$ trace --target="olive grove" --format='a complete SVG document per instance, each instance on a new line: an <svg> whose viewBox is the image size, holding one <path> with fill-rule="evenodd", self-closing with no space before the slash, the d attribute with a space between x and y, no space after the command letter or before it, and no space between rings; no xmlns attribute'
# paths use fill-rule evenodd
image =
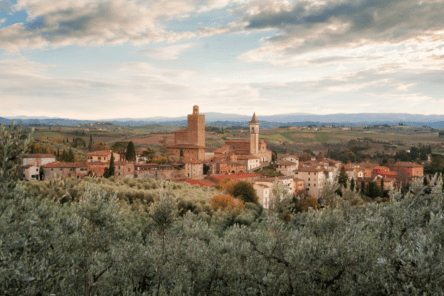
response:
<svg viewBox="0 0 444 296"><path fill-rule="evenodd" d="M414 181L407 195L393 189L390 193L390 202L380 204L353 202L357 197L352 189L341 197L334 194L335 184L326 187L327 203L323 209L294 213L283 222L276 210L266 211L256 204L247 202L241 211L214 210L204 196L215 194L190 186L175 188L173 184L154 181L137 182L132 180L120 181L134 184L124 193L113 192L112 179L89 179L81 181L64 180L29 183L19 182L12 172L16 159L21 158L7 144L22 145L14 140L19 134L11 135L2 128L2 170L0 175L2 212L0 218L0 294L5 295L389 295L427 295L444 293L444 202L442 177L436 175L426 187L421 181ZM202 196L191 201L181 200L180 193ZM156 190L144 195L144 186Z"/></svg>

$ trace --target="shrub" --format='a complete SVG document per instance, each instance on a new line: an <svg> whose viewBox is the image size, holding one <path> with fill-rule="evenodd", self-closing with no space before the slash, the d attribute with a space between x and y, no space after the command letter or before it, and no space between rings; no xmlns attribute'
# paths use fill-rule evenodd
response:
<svg viewBox="0 0 444 296"><path fill-rule="evenodd" d="M230 209L232 210L230 211L239 211L243 209L244 205L239 199L235 199L235 198L228 194L222 194L218 195L215 195L212 199L210 203L213 209L216 211L219 209L223 210Z"/></svg>
<svg viewBox="0 0 444 296"><path fill-rule="evenodd" d="M320 205L317 199L317 198L309 196L304 199L300 200L298 203L298 210L302 212L308 212L308 211L310 207L314 210L316 210L320 208Z"/></svg>
<svg viewBox="0 0 444 296"><path fill-rule="evenodd" d="M254 203L258 203L258 197L256 194L254 187L249 183L244 181L241 181L236 183L232 190L229 192L231 195L240 199L245 203L249 202Z"/></svg>

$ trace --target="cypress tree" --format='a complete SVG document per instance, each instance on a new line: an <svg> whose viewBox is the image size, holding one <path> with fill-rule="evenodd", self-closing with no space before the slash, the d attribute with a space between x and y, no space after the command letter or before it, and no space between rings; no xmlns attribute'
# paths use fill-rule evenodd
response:
<svg viewBox="0 0 444 296"><path fill-rule="evenodd" d="M59 160L60 156L60 153L59 148L57 148L57 152L56 156Z"/></svg>
<svg viewBox="0 0 444 296"><path fill-rule="evenodd" d="M113 153L111 153L110 166L109 164L108 175L109 177L113 176L115 173L114 157Z"/></svg>
<svg viewBox="0 0 444 296"><path fill-rule="evenodd" d="M134 161L136 158L135 147L133 142L131 141L128 143L126 155L126 160L129 161Z"/></svg>
<svg viewBox="0 0 444 296"><path fill-rule="evenodd" d="M66 161L69 162L74 162L75 160L75 156L71 148L70 148L68 153Z"/></svg>
<svg viewBox="0 0 444 296"><path fill-rule="evenodd" d="M355 182L353 178L352 177L350 185L350 189L353 191L355 187Z"/></svg>
<svg viewBox="0 0 444 296"><path fill-rule="evenodd" d="M343 185L346 189L347 185L348 176L345 171L345 167L343 166L341 169L338 180L338 183Z"/></svg>
<svg viewBox="0 0 444 296"><path fill-rule="evenodd" d="M385 179L381 178L380 186L383 193L384 189L384 180Z"/></svg>
<svg viewBox="0 0 444 296"><path fill-rule="evenodd" d="M92 149L93 143L92 134L90 134L90 138L88 147L90 152Z"/></svg>
<svg viewBox="0 0 444 296"><path fill-rule="evenodd" d="M365 189L365 182L363 179L361 182L361 193L363 193L364 195Z"/></svg>

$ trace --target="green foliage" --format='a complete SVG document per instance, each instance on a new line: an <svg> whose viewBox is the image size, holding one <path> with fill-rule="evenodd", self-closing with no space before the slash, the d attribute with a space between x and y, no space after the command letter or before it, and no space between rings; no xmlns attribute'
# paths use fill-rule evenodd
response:
<svg viewBox="0 0 444 296"><path fill-rule="evenodd" d="M348 176L346 173L345 168L345 166L342 166L342 167L339 174L338 179L338 183L344 187L346 187L347 186Z"/></svg>
<svg viewBox="0 0 444 296"><path fill-rule="evenodd" d="M249 183L244 181L240 181L235 184L232 190L231 189L228 193L237 198L238 198L245 203L256 203L258 202L258 198L256 194L256 192L253 186Z"/></svg>
<svg viewBox="0 0 444 296"><path fill-rule="evenodd" d="M129 142L128 142L126 154L126 160L129 161L134 161L136 159L136 155L134 143L131 141Z"/></svg>
<svg viewBox="0 0 444 296"><path fill-rule="evenodd" d="M21 123L16 129L14 122L12 122L8 131L3 124L0 127L0 200L1 204L0 209L0 217L4 211L11 203L7 194L16 186L20 176L23 157L27 149L30 142L30 135L24 132Z"/></svg>
<svg viewBox="0 0 444 296"><path fill-rule="evenodd" d="M115 175L115 170L114 159L114 155L112 152L111 155L110 164L108 168L105 168L104 174L103 177L107 178L111 177Z"/></svg>

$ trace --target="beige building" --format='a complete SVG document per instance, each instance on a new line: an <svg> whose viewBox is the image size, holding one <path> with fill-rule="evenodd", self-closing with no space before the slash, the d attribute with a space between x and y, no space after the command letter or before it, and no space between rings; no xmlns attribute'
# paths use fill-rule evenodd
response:
<svg viewBox="0 0 444 296"><path fill-rule="evenodd" d="M325 181L325 176L322 169L306 167L305 168L301 168L295 173L295 177L304 181L305 189L306 193L314 197L319 198L321 190Z"/></svg>
<svg viewBox="0 0 444 296"><path fill-rule="evenodd" d="M270 185L268 185L261 183L255 183L253 186L255 190L258 197L258 202L266 209L270 208L269 207L271 191L271 189Z"/></svg>
<svg viewBox="0 0 444 296"><path fill-rule="evenodd" d="M292 162L288 161L285 161L277 163L276 171L286 176L293 176L298 167L297 163Z"/></svg>
<svg viewBox="0 0 444 296"><path fill-rule="evenodd" d="M28 181L36 180L40 180L40 167L31 165L26 165L22 167L22 179Z"/></svg>
<svg viewBox="0 0 444 296"><path fill-rule="evenodd" d="M199 177L203 176L203 163L198 161L192 161L185 163L184 167L185 171L185 177L190 178Z"/></svg>
<svg viewBox="0 0 444 296"><path fill-rule="evenodd" d="M91 152L86 154L87 158L87 162L109 162L111 159L111 154L115 155L114 156L114 161L120 161L120 154L111 150L99 150L101 151L97 151Z"/></svg>

